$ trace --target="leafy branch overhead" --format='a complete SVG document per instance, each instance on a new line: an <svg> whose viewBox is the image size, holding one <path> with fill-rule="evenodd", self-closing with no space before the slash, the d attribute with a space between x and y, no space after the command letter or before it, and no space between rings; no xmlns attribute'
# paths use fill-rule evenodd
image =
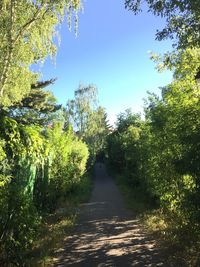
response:
<svg viewBox="0 0 200 267"><path fill-rule="evenodd" d="M54 83L56 79L52 79L45 81L39 81L36 83L31 85L31 89L29 93L19 102L10 106L10 107L0 111L1 112L23 124L43 124L41 125L47 124L49 120L51 120L56 112L61 109L62 105L57 104L57 100L51 91L44 90L44 88Z"/></svg>
<svg viewBox="0 0 200 267"><path fill-rule="evenodd" d="M200 5L199 0L187 0L183 1L171 0L144 0L146 1L138 0L125 0L125 7L132 11L136 14L142 10L142 8L145 8L143 4L145 2L147 5L148 11L154 14L154 15L163 17L166 21L166 25L164 29L157 31L156 37L159 41L168 38L174 39L174 43L178 48L195 47L200 47Z"/></svg>
<svg viewBox="0 0 200 267"><path fill-rule="evenodd" d="M20 101L31 90L31 84L35 84L39 77L39 73L34 72L29 68L33 64L43 63L47 56L53 57L56 53L56 44L55 37L58 36L57 27L59 24L63 22L65 16L68 16L68 24L71 28L71 17L75 16L75 26L77 29L77 13L81 8L81 0L53 0L55 1L43 0L32 1L24 0L0 0L0 40L1 38L0 47L0 98L1 106L9 106Z"/></svg>

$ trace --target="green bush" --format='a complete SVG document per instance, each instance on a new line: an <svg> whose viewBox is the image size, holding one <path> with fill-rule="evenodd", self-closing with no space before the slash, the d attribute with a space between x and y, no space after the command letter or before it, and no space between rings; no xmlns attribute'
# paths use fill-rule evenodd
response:
<svg viewBox="0 0 200 267"><path fill-rule="evenodd" d="M36 238L41 220L41 213L54 210L61 199L67 198L74 189L80 182L85 170L88 157L88 150L86 145L76 137L71 129L64 130L61 123L54 123L53 127L46 129L33 125L23 125L18 123L13 119L6 117L2 117L0 123L0 218L1 222L0 229L0 256L1 262L18 266L26 266L26 256Z"/></svg>

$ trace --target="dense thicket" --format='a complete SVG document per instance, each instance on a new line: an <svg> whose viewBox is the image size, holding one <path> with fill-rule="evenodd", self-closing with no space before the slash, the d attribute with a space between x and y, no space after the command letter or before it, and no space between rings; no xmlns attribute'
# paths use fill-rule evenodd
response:
<svg viewBox="0 0 200 267"><path fill-rule="evenodd" d="M5 116L0 117L0 149L1 153L0 180L0 216L1 220L0 231L1 262L3 261L16 264L20 266L25 266L25 256L28 249L37 236L37 232L42 212L53 211L61 198L65 198L70 191L72 191L79 182L85 170L86 163L88 156L88 150L85 144L76 137L70 128L63 130L63 124L59 122L54 122L46 128L33 125L24 125L19 123L13 119Z"/></svg>
<svg viewBox="0 0 200 267"><path fill-rule="evenodd" d="M134 188L143 188L143 192L149 194L150 198L156 200L162 210L168 217L168 222L174 232L172 234L175 239L179 237L187 240L189 246L190 241L199 240L200 236L200 161L200 93L199 95L200 87L197 74L200 66L200 49L187 49L187 50L176 53L170 63L170 68L174 68L174 78L173 82L162 89L161 97L150 93L145 108L145 120L141 120L139 116L128 111L119 115L118 117L116 130L109 136L107 149L110 163L127 180L128 184ZM189 238L187 239L187 234L189 234Z"/></svg>
<svg viewBox="0 0 200 267"><path fill-rule="evenodd" d="M174 73L173 82L161 89L161 97L149 92L144 109L144 119L128 110L118 116L115 132L109 135L107 143L107 154L109 162L112 166L128 184L129 188L142 192L159 205L161 213L164 214L165 235L169 234L171 241L179 241L186 255L190 254L190 262L187 262L186 266L199 266L199 258L198 253L200 245L200 166L199 162L200 156L200 111L199 107L200 99L200 40L199 36L200 18L200 6L198 0L185 0L181 1L169 0L158 1L150 0L143 1L137 0L125 0L125 7L136 14L144 8L150 12L165 19L165 27L155 35L158 40L169 38L173 39L174 51L168 52L161 56L152 54L152 59L156 61L158 70L162 71L168 69Z"/></svg>
<svg viewBox="0 0 200 267"><path fill-rule="evenodd" d="M71 23L71 17L75 15L75 22L77 27L77 12L81 7L81 2L77 0L34 1L18 0L0 0L0 48L1 52L0 57L0 223L0 266L27 266L26 256L33 243L37 238L38 230L44 214L54 211L60 201L76 190L86 170L86 165L89 153L86 145L76 134L66 120L62 109L51 92L43 89L55 81L55 78L48 81L39 81L40 73L33 71L32 65L44 62L47 56L53 56L56 51L56 43L57 27L67 15L69 27Z"/></svg>

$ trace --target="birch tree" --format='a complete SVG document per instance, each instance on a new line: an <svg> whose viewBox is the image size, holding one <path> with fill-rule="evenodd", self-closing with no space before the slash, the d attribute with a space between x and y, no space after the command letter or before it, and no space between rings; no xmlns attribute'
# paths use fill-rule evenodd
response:
<svg viewBox="0 0 200 267"><path fill-rule="evenodd" d="M65 17L67 18L69 28L71 28L71 18L74 17L75 27L77 27L77 13L81 8L81 0L0 0L0 54L0 106L5 107L9 106L22 100L25 95L27 95L31 88L31 84L35 83L39 77L39 73L33 71L31 67L34 64L43 63L47 56L53 57L56 53L56 36L58 36L58 25L62 23Z"/></svg>

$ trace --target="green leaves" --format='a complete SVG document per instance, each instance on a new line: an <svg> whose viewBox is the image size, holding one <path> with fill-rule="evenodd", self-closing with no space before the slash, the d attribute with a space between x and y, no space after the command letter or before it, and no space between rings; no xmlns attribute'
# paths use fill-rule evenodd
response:
<svg viewBox="0 0 200 267"><path fill-rule="evenodd" d="M164 17L166 21L166 25L163 30L157 31L156 38L159 40L163 40L167 38L170 38L174 40L174 44L179 48L184 49L188 47L194 48L200 46L200 37L199 33L200 19L200 11L199 0L185 0L181 1L171 0L146 0L147 7L149 12L153 13L154 15ZM125 7L130 10L136 14L141 10L143 6L143 2L140 0L125 0Z"/></svg>
<svg viewBox="0 0 200 267"><path fill-rule="evenodd" d="M10 262L15 262L19 265L25 264L27 251L31 249L32 242L37 236L40 219L38 212L50 210L54 210L59 200L67 197L81 181L82 176L85 173L88 156L88 149L85 143L77 138L70 127L64 131L63 122L54 122L46 128L33 125L26 125L19 123L8 117L2 116L0 119L0 214L1 221L0 232L0 245L1 249L0 258L2 263L3 258Z"/></svg>
<svg viewBox="0 0 200 267"><path fill-rule="evenodd" d="M123 172L128 181L132 185L139 185L139 167L140 155L139 151L142 122L139 114L133 114L129 108L124 113L120 113L116 124L117 128L113 133L108 136L107 141L107 151L110 164L119 172Z"/></svg>
<svg viewBox="0 0 200 267"><path fill-rule="evenodd" d="M122 174L123 178L130 187L135 188L141 188L155 200L160 204L160 207L174 223L174 216L176 219L176 231L188 227L199 234L200 196L200 133L200 101L199 86L196 80L196 74L199 70L200 62L199 53L199 49L187 49L164 55L162 63L164 67L174 71L174 80L168 85L162 88L161 98L153 93L149 93L145 108L145 121L140 121L136 114L132 114L129 110L119 115L116 130L108 138L108 144L107 149L110 164L114 167L117 172Z"/></svg>
<svg viewBox="0 0 200 267"><path fill-rule="evenodd" d="M107 116L105 112L104 108L98 105L97 92L97 87L93 85L84 86L80 85L78 89L75 92L75 99L68 101L66 111L66 115L68 118L69 123L71 123L78 136L84 140L88 146L90 154L90 159L93 164L97 154L101 152L105 147L106 136L108 135L109 131L109 126L107 120Z"/></svg>
<svg viewBox="0 0 200 267"><path fill-rule="evenodd" d="M35 83L39 76L39 73L34 73L30 67L34 64L43 63L47 56L54 57L56 53L56 46L55 42L57 24L61 24L66 14L71 22L71 17L74 13L77 17L77 13L81 8L81 4L80 0L67 0L63 1L59 0L53 1L44 1L10 0L8 1L4 1L0 7L1 11L0 24L0 40L1 38L0 48L1 52L0 57L0 96L1 106L10 106L19 102L28 94L31 88L31 84Z"/></svg>

